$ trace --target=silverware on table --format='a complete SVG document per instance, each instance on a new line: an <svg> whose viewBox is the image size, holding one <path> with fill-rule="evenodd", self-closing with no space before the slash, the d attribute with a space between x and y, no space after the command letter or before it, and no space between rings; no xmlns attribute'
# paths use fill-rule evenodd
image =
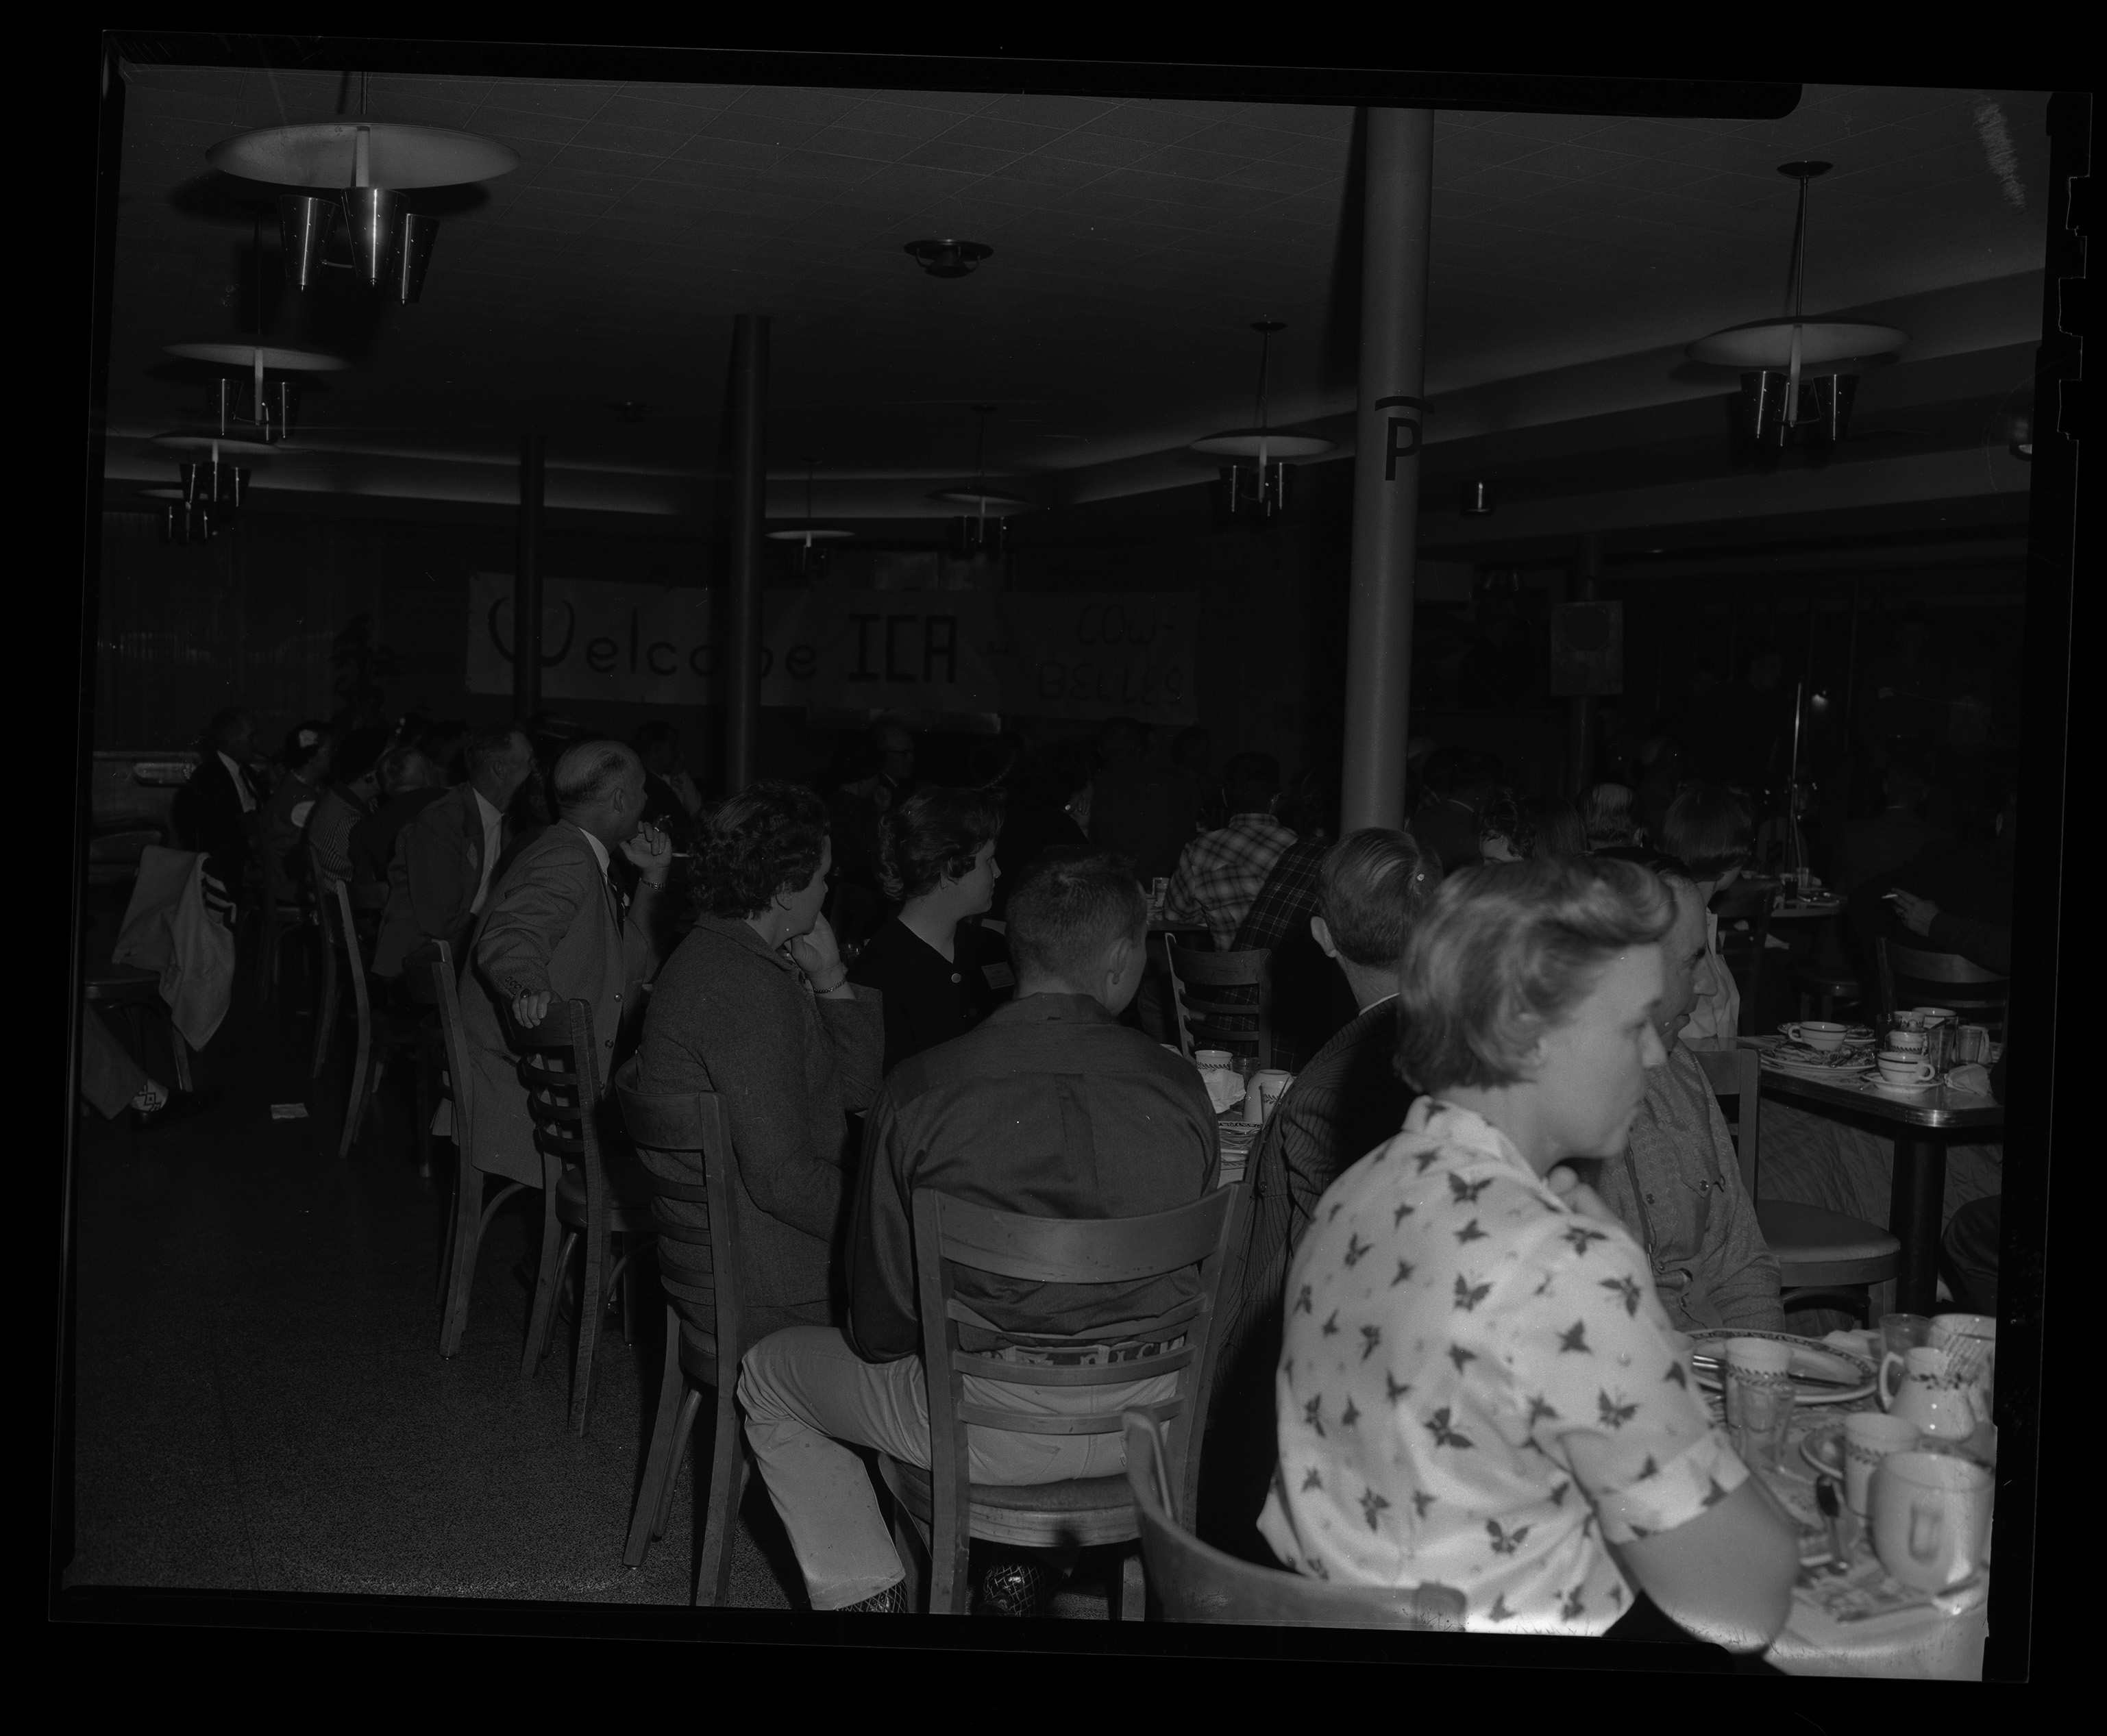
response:
<svg viewBox="0 0 2107 1736"><path fill-rule="evenodd" d="M1817 1503L1826 1527L1831 1556L1831 1571L1840 1574L1849 1571L1849 1563L1841 1538L1840 1523L1840 1508L1836 1483L1833 1478L1825 1475L1817 1479Z"/></svg>

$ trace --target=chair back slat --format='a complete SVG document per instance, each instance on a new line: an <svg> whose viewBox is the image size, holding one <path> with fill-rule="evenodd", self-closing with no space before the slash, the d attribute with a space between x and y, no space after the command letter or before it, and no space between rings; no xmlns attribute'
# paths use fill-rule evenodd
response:
<svg viewBox="0 0 2107 1736"><path fill-rule="evenodd" d="M1224 1047L1236 1052L1254 1053L1260 1069L1272 1067L1272 977L1269 949L1256 949L1224 953L1172 944L1166 947L1180 1052L1190 1059L1198 1047ZM1244 990L1239 996L1212 992L1225 989Z"/></svg>
<svg viewBox="0 0 2107 1736"><path fill-rule="evenodd" d="M1177 1482L1161 1424L1141 1409L1124 1412L1127 1476L1142 1534L1149 1583L1169 1621L1285 1626L1461 1631L1468 1602L1461 1590L1434 1583L1413 1587L1363 1586L1339 1584L1241 1561L1203 1543L1180 1523L1171 1496Z"/></svg>
<svg viewBox="0 0 2107 1736"><path fill-rule="evenodd" d="M1882 936L1875 941L1883 1011L1885 1015L1921 1006L1939 1006L1960 1013L1979 1015L1979 1020L2001 1038L2009 1003L2010 980L1978 966L1958 954L1911 948Z"/></svg>
<svg viewBox="0 0 2107 1736"><path fill-rule="evenodd" d="M1731 1050L1693 1050L1710 1091L1722 1101L1721 1109L1734 1143L1737 1168L1750 1199L1753 1201L1757 1191L1762 1101L1760 1089L1760 1051L1739 1046Z"/></svg>
<svg viewBox="0 0 2107 1736"><path fill-rule="evenodd" d="M673 1162L699 1156L703 1175L703 1188L672 1187L649 1160L645 1165L654 1192L699 1208L706 1227L670 1223L663 1213L654 1213L661 1241L674 1241L696 1249L701 1258L691 1263L705 1267L712 1293L714 1332L690 1324L698 1336L708 1339L717 1360L716 1379L721 1383L736 1383L739 1359L745 1350L743 1300L737 1271L731 1211L716 1204L731 1198L730 1129L721 1097L713 1092L649 1093L637 1088L640 1070L632 1058L616 1076L613 1090L625 1132L642 1157Z"/></svg>
<svg viewBox="0 0 2107 1736"><path fill-rule="evenodd" d="M1078 1434L1111 1432L1120 1425L1113 1412L1059 1418L966 1405L963 1384L968 1375L1008 1385L1057 1389L1127 1384L1165 1373L1177 1376L1178 1395L1155 1408L1166 1426L1181 1514L1193 1511L1199 1460L1195 1420L1205 1418L1220 1342L1215 1327L1220 1297L1234 1293L1234 1249L1240 1246L1246 1189L1229 1186L1170 1212L1118 1219L1048 1219L976 1206L931 1189L916 1189L913 1200L917 1278L930 1407L932 1500L952 1505L953 1536L965 1536L970 1491L965 1474L968 1424L1010 1433ZM1128 1283L1169 1276L1198 1267L1197 1296L1177 1305L1159 1321L1121 1328L1119 1339L1149 1341L1159 1331L1183 1336L1184 1343L1152 1356L1094 1365L1018 1362L967 1353L959 1340L960 1317L973 1317L955 1295L957 1269L1058 1285ZM1049 1348L1036 1336L1024 1341L1040 1349Z"/></svg>

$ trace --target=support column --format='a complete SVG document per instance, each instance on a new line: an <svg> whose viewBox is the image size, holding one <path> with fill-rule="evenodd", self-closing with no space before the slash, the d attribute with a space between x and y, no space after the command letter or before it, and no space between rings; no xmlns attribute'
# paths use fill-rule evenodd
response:
<svg viewBox="0 0 2107 1736"><path fill-rule="evenodd" d="M544 501L545 436L537 432L521 435L519 472L520 501L516 546L514 622L514 697L515 720L523 722L541 709L541 690L543 608L542 556L542 522Z"/></svg>
<svg viewBox="0 0 2107 1736"><path fill-rule="evenodd" d="M731 376L732 499L726 642L719 667L724 671L726 711L726 792L736 794L757 777L761 641L761 598L765 538L766 469L766 440L769 318L752 313L735 316Z"/></svg>
<svg viewBox="0 0 2107 1736"><path fill-rule="evenodd" d="M1578 694L1570 698L1568 787L1577 801L1592 780L1596 763L1598 740L1597 698L1592 694ZM1602 561L1601 537L1592 533L1581 536L1570 601L1592 602L1598 599Z"/></svg>
<svg viewBox="0 0 2107 1736"><path fill-rule="evenodd" d="M1377 108L1368 110L1359 367L1341 791L1341 828L1401 826L1404 823L1420 462L1424 422L1425 331L1430 239L1432 112Z"/></svg>

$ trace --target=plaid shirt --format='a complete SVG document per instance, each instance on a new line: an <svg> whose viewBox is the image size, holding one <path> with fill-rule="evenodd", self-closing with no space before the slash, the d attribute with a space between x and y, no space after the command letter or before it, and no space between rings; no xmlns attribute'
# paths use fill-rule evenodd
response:
<svg viewBox="0 0 2107 1736"><path fill-rule="evenodd" d="M1237 814L1221 829L1200 836L1185 846L1167 892L1166 909L1170 915L1184 920L1204 919L1210 926L1217 950L1229 950L1243 919L1283 852L1296 841L1296 834L1264 813Z"/></svg>
<svg viewBox="0 0 2107 1736"><path fill-rule="evenodd" d="M1272 949L1307 925L1310 917L1317 913L1320 869L1331 846L1321 838L1298 839L1282 851L1237 930L1230 950Z"/></svg>

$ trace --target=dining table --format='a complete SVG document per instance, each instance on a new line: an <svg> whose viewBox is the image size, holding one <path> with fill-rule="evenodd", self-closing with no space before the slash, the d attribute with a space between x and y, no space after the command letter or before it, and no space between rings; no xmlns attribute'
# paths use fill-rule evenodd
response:
<svg viewBox="0 0 2107 1736"><path fill-rule="evenodd" d="M1961 1090L1943 1079L1922 1092L1904 1092L1854 1075L1831 1079L1763 1069L1759 1074L1763 1097L1805 1106L1832 1118L1868 1127L1892 1138L1894 1147L1888 1228L1901 1244L1896 1279L1896 1306L1903 1312L1928 1315L1937 1312L1938 1255L1942 1231L1948 1145L1956 1138L1994 1139L2003 1132L2004 1109L1991 1095ZM1768 1049L1783 1038L1742 1038L1743 1044Z"/></svg>
<svg viewBox="0 0 2107 1736"><path fill-rule="evenodd" d="M1867 1524L1840 1502L1838 1528L1841 1560L1832 1550L1817 1496L1819 1473L1801 1449L1840 1428L1844 1415L1878 1407L1868 1394L1837 1404L1804 1405L1795 1409L1779 1466L1756 1472L1794 1518L1799 1529L1802 1564L1785 1626L1763 1657L1784 1673L1805 1675L1980 1680L1988 1626L1988 1570L1986 1566L1971 1581L1935 1596L1901 1585L1881 1566ZM1856 1341L1851 1346L1872 1359L1878 1334L1837 1334L1826 1342ZM1717 1393L1709 1399L1716 1421L1724 1422Z"/></svg>

